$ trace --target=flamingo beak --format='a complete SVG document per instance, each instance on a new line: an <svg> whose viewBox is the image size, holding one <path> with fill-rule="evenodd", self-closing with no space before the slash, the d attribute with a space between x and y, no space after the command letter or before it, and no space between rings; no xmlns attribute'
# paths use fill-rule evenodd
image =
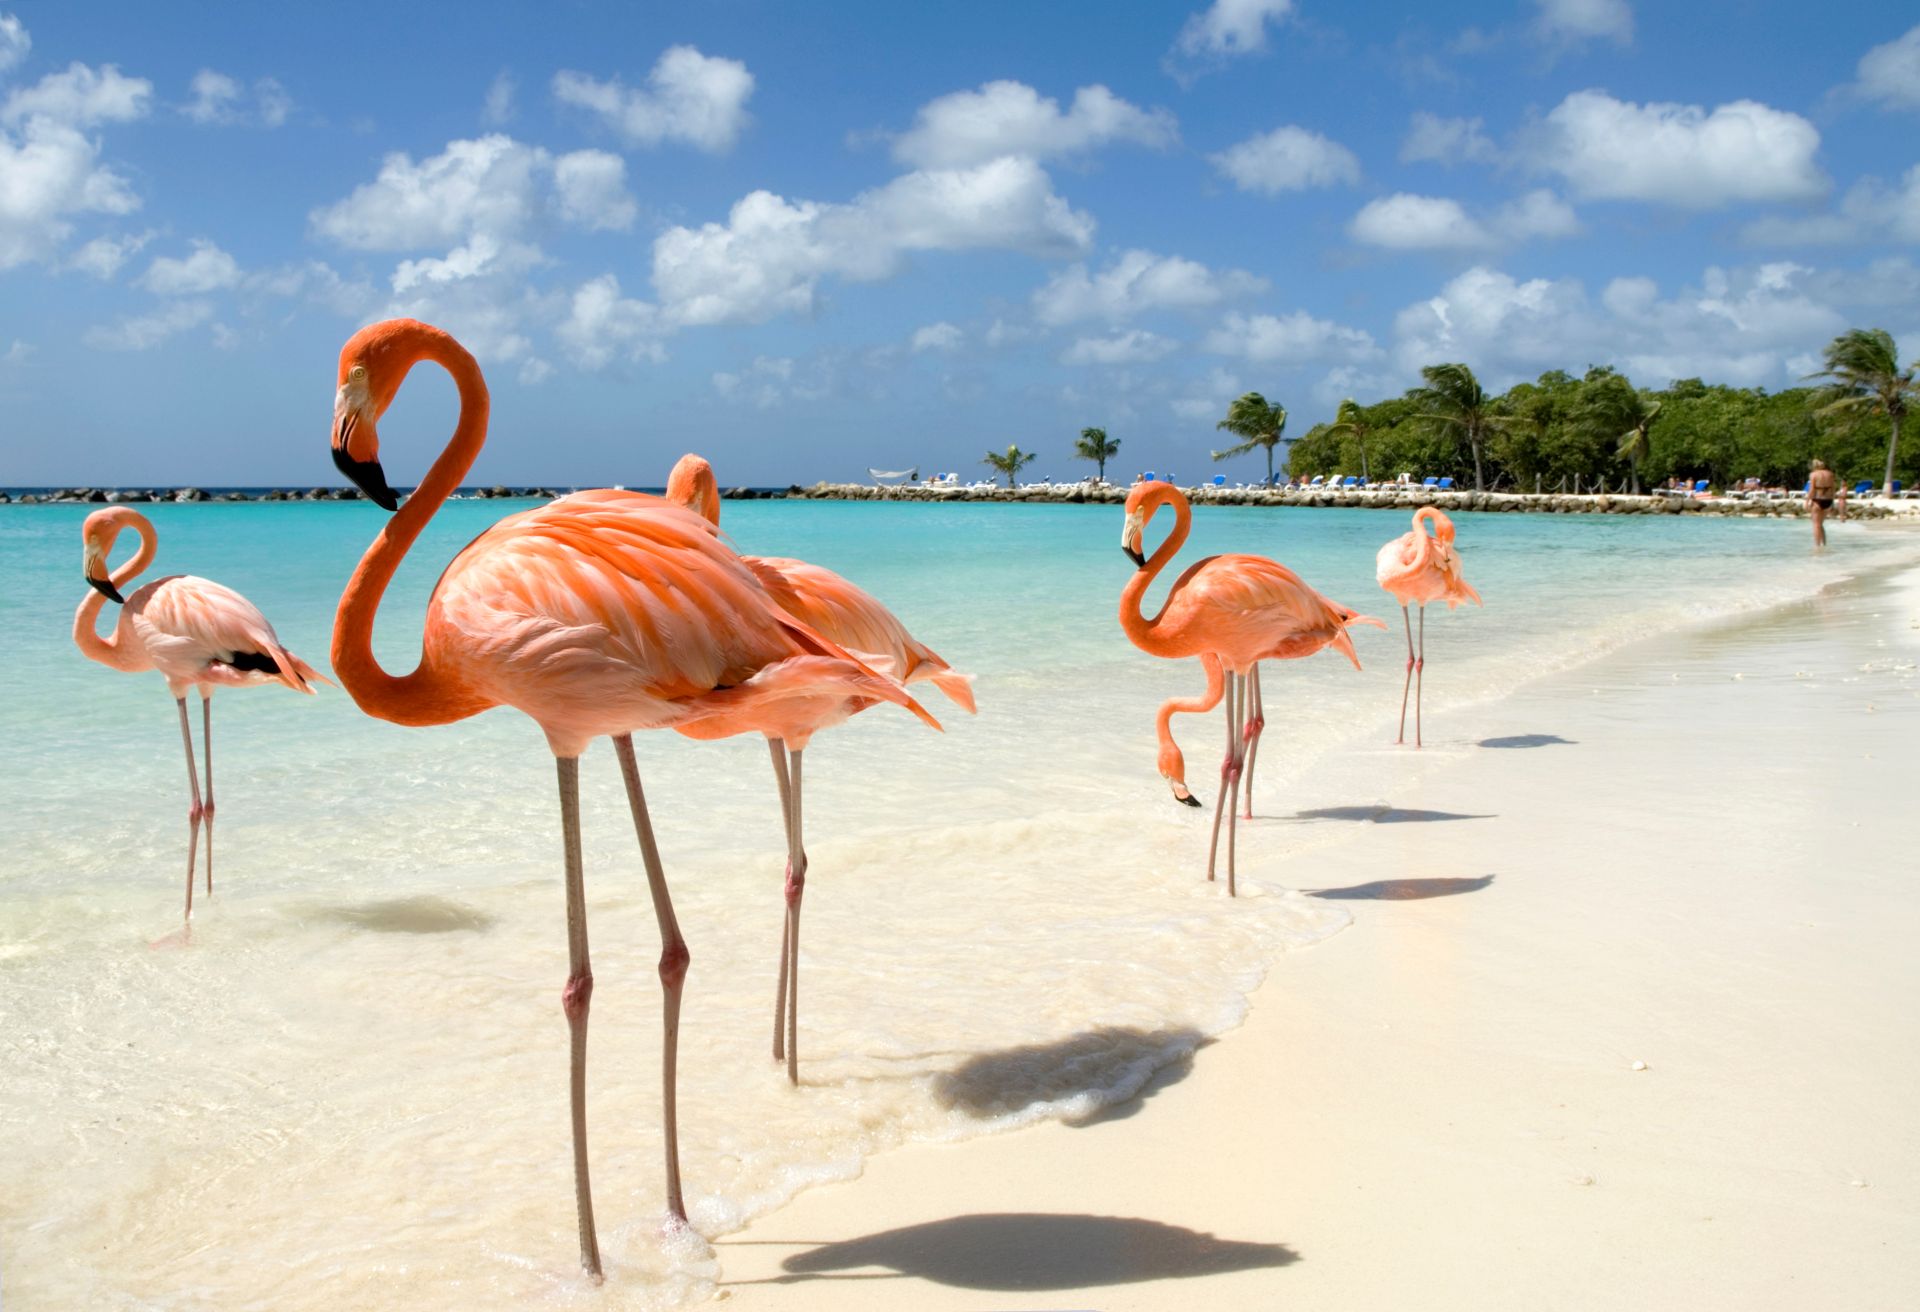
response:
<svg viewBox="0 0 1920 1312"><path fill-rule="evenodd" d="M87 583L107 598L115 603L124 604L125 598L109 579L95 577L90 572L86 576Z"/></svg>
<svg viewBox="0 0 1920 1312"><path fill-rule="evenodd" d="M1141 544L1144 526L1144 518L1137 512L1128 513L1124 524L1121 543L1123 552L1138 568L1145 568L1146 560L1141 550Z"/></svg>
<svg viewBox="0 0 1920 1312"><path fill-rule="evenodd" d="M97 547L90 539L85 545L83 571L86 582L108 599L118 604L124 604L125 599L107 575L104 551Z"/></svg>
<svg viewBox="0 0 1920 1312"><path fill-rule="evenodd" d="M1189 807L1200 808L1202 804L1199 799L1182 785L1176 784L1173 788L1173 794L1176 801Z"/></svg>
<svg viewBox="0 0 1920 1312"><path fill-rule="evenodd" d="M398 507L397 495L391 489L378 459L359 460L354 458L349 449L349 442L362 422L356 411L348 410L337 420L332 449L333 459L337 468L354 483L367 498L388 512L396 511Z"/></svg>

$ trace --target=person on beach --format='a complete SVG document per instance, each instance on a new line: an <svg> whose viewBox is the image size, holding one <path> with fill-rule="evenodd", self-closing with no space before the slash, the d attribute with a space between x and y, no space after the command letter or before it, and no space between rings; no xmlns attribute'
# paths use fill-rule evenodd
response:
<svg viewBox="0 0 1920 1312"><path fill-rule="evenodd" d="M1837 486L1837 478L1821 459L1812 460L1807 492L1808 503L1813 524L1814 545L1818 548L1826 546L1825 523L1826 513L1835 506L1836 497L1839 502L1838 520L1845 522L1845 490Z"/></svg>

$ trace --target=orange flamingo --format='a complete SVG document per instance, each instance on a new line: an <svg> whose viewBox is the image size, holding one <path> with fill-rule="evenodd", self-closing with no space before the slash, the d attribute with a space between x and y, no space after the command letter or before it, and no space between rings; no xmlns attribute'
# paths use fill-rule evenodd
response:
<svg viewBox="0 0 1920 1312"><path fill-rule="evenodd" d="M786 558L742 556L781 609L905 685L926 679L970 714L975 711L971 675L956 674L941 657L913 638L902 623L874 597L834 572L807 562ZM767 737L783 813L788 855L784 886L785 906L772 1048L774 1059L786 1061L790 1081L797 1084L797 1016L799 920L808 862L803 843L801 798L802 754L812 735L874 704L871 699L836 697L783 704L781 722L748 723L744 717L725 717L682 729L689 736L706 737L757 729ZM666 499L700 514L717 528L720 520L720 495L710 463L698 455L686 454L673 466L665 490Z"/></svg>
<svg viewBox="0 0 1920 1312"><path fill-rule="evenodd" d="M446 332L409 319L364 327L345 344L339 360L332 443L335 464L393 516L363 557L338 603L332 643L334 669L361 709L378 718L409 725L447 724L500 704L518 708L538 722L556 759L563 831L569 964L562 1000L571 1038L570 1104L581 1263L596 1281L601 1271L589 1181L585 1113L586 1029L592 989L580 845L578 758L593 737L614 738L663 944L663 1127L668 1211L676 1223L686 1223L677 1146L676 1076L678 1019L690 952L676 922L630 739L636 729L692 727L701 720L788 714L790 704L828 696L889 700L932 720L903 689L781 610L707 522L659 498L615 490L585 491L506 518L471 542L446 566L428 602L419 666L397 678L379 667L372 650L372 628L383 593L410 546L473 464L486 436L489 396L475 359ZM380 466L376 424L413 366L424 359L446 368L457 386L461 411L452 438L402 509Z"/></svg>
<svg viewBox="0 0 1920 1312"><path fill-rule="evenodd" d="M214 688L277 682L311 695L313 682L331 682L282 645L261 612L237 592L217 583L190 575L169 576L147 583L125 598L119 590L146 569L157 552L157 534L149 519L129 508L116 507L92 513L83 524L83 574L93 589L76 610L72 637L82 653L92 660L128 672L158 670L166 679L177 705L190 784L189 845L184 918L191 919L198 838L204 824L206 843L206 894L212 895L215 803L211 751L210 699ZM202 701L206 789L203 801L196 773L185 695L197 687ZM142 542L133 558L109 576L106 564L117 536L128 527L136 530ZM107 599L123 605L111 639L97 634L97 618Z"/></svg>
<svg viewBox="0 0 1920 1312"><path fill-rule="evenodd" d="M1404 743L1404 723L1409 688L1413 690L1416 718L1416 748L1422 746L1420 698L1424 666L1424 613L1427 602L1445 600L1450 610L1469 598L1477 605L1483 604L1478 593L1461 578L1459 558L1454 550L1455 526L1446 514L1433 506L1423 506L1415 512L1410 531L1383 545L1377 556L1376 576L1379 584L1400 602L1407 628L1408 655L1397 743ZM1419 649L1417 656L1408 604L1420 605ZM1430 522L1435 530L1430 536L1425 526Z"/></svg>
<svg viewBox="0 0 1920 1312"><path fill-rule="evenodd" d="M1360 667L1347 628L1360 624L1385 625L1325 598L1279 563L1259 556L1232 554L1205 558L1188 567L1174 584L1160 612L1151 621L1140 613L1140 602L1154 579L1185 543L1192 524L1187 498L1170 484L1155 481L1136 485L1128 497L1121 546L1138 568L1121 593L1120 622L1131 641L1145 652L1169 658L1214 657L1226 673L1227 742L1209 852L1208 879L1213 880L1223 807L1228 818L1228 892L1235 893L1235 819L1246 744L1244 732L1253 666L1262 659L1300 659L1332 645ZM1159 509L1171 502L1177 518L1173 531L1149 559L1141 551L1145 529Z"/></svg>

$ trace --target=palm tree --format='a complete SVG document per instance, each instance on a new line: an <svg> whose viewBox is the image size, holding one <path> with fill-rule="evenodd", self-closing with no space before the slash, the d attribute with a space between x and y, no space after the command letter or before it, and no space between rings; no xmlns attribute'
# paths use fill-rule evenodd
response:
<svg viewBox="0 0 1920 1312"><path fill-rule="evenodd" d="M1627 457L1630 462L1632 494L1641 494L1640 467L1650 452L1650 430L1661 411L1663 403L1634 388L1627 379L1609 369L1600 375L1590 372L1574 414L1575 422L1598 438L1618 444L1616 454Z"/></svg>
<svg viewBox="0 0 1920 1312"><path fill-rule="evenodd" d="M1513 417L1497 414L1493 409L1493 400L1484 391L1470 368L1463 363L1447 363L1423 368L1422 373L1427 385L1412 390L1409 395L1422 409L1420 417L1438 428L1452 431L1468 440L1474 460L1476 491L1484 491L1482 444L1490 434L1513 424Z"/></svg>
<svg viewBox="0 0 1920 1312"><path fill-rule="evenodd" d="M1074 451L1077 458L1096 461L1099 480L1104 483L1104 465L1106 460L1117 455L1121 442L1116 439L1109 439L1105 430L1098 427L1089 427L1081 430L1081 435L1076 441Z"/></svg>
<svg viewBox="0 0 1920 1312"><path fill-rule="evenodd" d="M1365 411L1351 397L1342 401L1338 409L1335 421L1326 431L1327 436L1345 435L1353 437L1358 445L1362 466L1362 480L1371 483L1365 446L1366 437L1373 427L1366 418Z"/></svg>
<svg viewBox="0 0 1920 1312"><path fill-rule="evenodd" d="M1283 406L1269 404L1259 392L1248 392L1230 404L1227 417L1215 425L1217 429L1228 431L1246 440L1224 451L1212 451L1212 458L1217 461L1248 453L1257 448L1264 448L1267 456L1267 485L1274 483L1273 452L1281 438L1288 416Z"/></svg>
<svg viewBox="0 0 1920 1312"><path fill-rule="evenodd" d="M1894 340L1884 329L1853 329L1835 338L1824 350L1825 369L1807 377L1833 380L1823 391L1827 403L1816 412L1821 415L1879 413L1887 415L1892 427L1883 483L1883 492L1891 497L1901 418L1909 411L1909 397L1920 396L1920 382L1916 381L1917 364L1900 371Z"/></svg>
<svg viewBox="0 0 1920 1312"><path fill-rule="evenodd" d="M1022 468L1036 459L1036 454L1022 452L1016 444L1010 444L1005 453L988 452L984 458L983 463L987 464L1006 475L1010 489L1015 486L1015 477Z"/></svg>

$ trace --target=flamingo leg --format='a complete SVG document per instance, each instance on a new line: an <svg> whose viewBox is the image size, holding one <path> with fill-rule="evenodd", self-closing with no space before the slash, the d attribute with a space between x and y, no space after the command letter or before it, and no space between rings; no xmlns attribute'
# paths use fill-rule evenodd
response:
<svg viewBox="0 0 1920 1312"><path fill-rule="evenodd" d="M788 986L792 929L792 913L790 907L785 907L783 916L772 1045L772 1054L775 1061L784 1060ZM768 743L782 808L784 829L788 850L788 861L784 878L791 878L793 842L792 796L784 740L769 737Z"/></svg>
<svg viewBox="0 0 1920 1312"><path fill-rule="evenodd" d="M190 796L189 822L190 826L189 850L186 874L185 905L183 920L190 920L193 896L199 831L204 812L196 773L190 733L190 723L184 695L176 698L189 778Z"/></svg>
<svg viewBox="0 0 1920 1312"><path fill-rule="evenodd" d="M1237 677L1228 671L1223 694L1224 710L1227 727L1226 755L1222 762L1220 786L1218 792L1210 842L1207 875L1208 882L1214 881L1223 809L1227 805L1228 784L1234 758L1234 709Z"/></svg>
<svg viewBox="0 0 1920 1312"><path fill-rule="evenodd" d="M206 785L204 805L202 811L206 845L206 865L205 892L210 899L213 889L213 830L215 810L214 793L214 780L211 755L210 692L203 686L201 690L203 710L203 749L205 757L205 771Z"/></svg>
<svg viewBox="0 0 1920 1312"><path fill-rule="evenodd" d="M576 1197L582 1268L597 1282L602 1276L593 1211L586 1140L585 1077L588 1014L593 986L584 900L580 826L577 757L557 757L556 761L563 823L569 972L561 1000L570 1028L570 1101Z"/></svg>
<svg viewBox="0 0 1920 1312"><path fill-rule="evenodd" d="M1403 619L1405 623L1408 643L1408 650L1405 681L1403 685L1403 699L1400 717L1400 726L1396 744L1404 744L1404 724L1409 694L1411 690L1415 663L1415 654L1412 624L1408 606L1403 602Z"/></svg>
<svg viewBox="0 0 1920 1312"><path fill-rule="evenodd" d="M1264 729L1263 705L1261 695L1257 661L1251 667L1249 677L1250 682L1249 711L1245 727L1246 755L1244 775L1246 799L1244 818L1253 819L1252 789L1254 768L1259 741Z"/></svg>
<svg viewBox="0 0 1920 1312"><path fill-rule="evenodd" d="M1229 777L1227 783L1231 796L1227 810L1228 847L1227 858L1227 884L1229 896L1237 896L1236 883L1237 820L1240 781L1243 768L1245 744L1243 735L1247 697L1247 675L1232 676L1237 684L1237 697L1230 705L1230 720L1228 745L1230 757Z"/></svg>
<svg viewBox="0 0 1920 1312"><path fill-rule="evenodd" d="M787 906L789 975L787 983L786 1042L786 1059L790 1083L797 1085L797 1008L800 914L808 862L803 843L802 763L803 749L795 748L790 752L791 800L790 854L785 892Z"/></svg>
<svg viewBox="0 0 1920 1312"><path fill-rule="evenodd" d="M648 879L649 888L662 938L662 953L658 968L663 988L663 1053L662 1060L663 1128L668 1211L683 1226L687 1220L680 1174L677 1132L677 1042L683 984L690 962L690 953L676 919L642 789L630 734L614 737Z"/></svg>
<svg viewBox="0 0 1920 1312"><path fill-rule="evenodd" d="M1424 671L1424 629L1425 603L1420 605L1419 642L1419 653L1414 665L1415 681L1416 747L1420 749L1423 745L1421 722L1421 713Z"/></svg>

